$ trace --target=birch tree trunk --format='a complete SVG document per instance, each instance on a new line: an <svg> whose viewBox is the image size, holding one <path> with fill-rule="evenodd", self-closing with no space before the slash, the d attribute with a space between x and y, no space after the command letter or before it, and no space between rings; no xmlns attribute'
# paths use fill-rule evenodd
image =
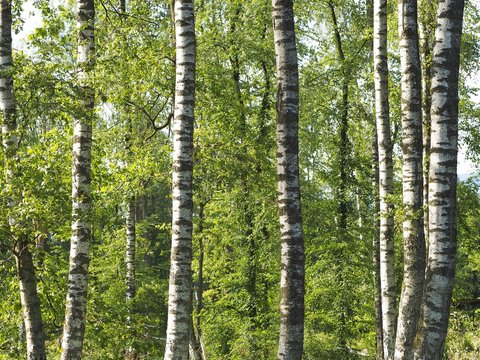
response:
<svg viewBox="0 0 480 360"><path fill-rule="evenodd" d="M433 0L419 0L419 10L418 23L420 43L420 53L422 68L422 95L423 145L423 191L424 213L424 233L426 248L426 253L428 253L429 230L428 191L429 182L428 180L430 156L431 108L431 101L432 54L434 40L435 22L435 12L436 6Z"/></svg>
<svg viewBox="0 0 480 360"><path fill-rule="evenodd" d="M3 120L2 132L3 140L3 147L5 154L5 182L10 185L11 191L9 195L8 204L12 211L18 203L14 181L15 177L15 167L18 145L16 115L16 106L14 94L13 79L11 74L13 61L12 54L12 2L8 0L2 0L1 4L0 27L0 113ZM22 229L15 216L10 213L8 222L15 241L14 252L16 263L16 269L19 280L20 298L27 345L27 360L46 360L45 343L45 337L41 312L40 300L38 295L33 260L29 249L28 236Z"/></svg>
<svg viewBox="0 0 480 360"><path fill-rule="evenodd" d="M206 360L206 354L202 338L201 313L203 309L204 274L203 276L204 266L204 231L205 207L209 201L204 201L199 204L199 212L198 216L199 220L198 227L198 234L197 232L198 240L199 255L198 262L198 279L197 288L195 293L196 297L196 302L195 311L196 315L195 322L194 335L196 338L196 343L197 347L195 351L202 360Z"/></svg>
<svg viewBox="0 0 480 360"><path fill-rule="evenodd" d="M19 280L20 295L27 345L27 360L46 360L45 343L45 337L41 312L40 300L38 294L32 255L28 248L28 241L24 240L17 240L15 248L16 267Z"/></svg>
<svg viewBox="0 0 480 360"><path fill-rule="evenodd" d="M128 312L127 319L127 329L129 332L129 336L133 337L131 313L132 313L131 307L131 303L136 294L135 273L135 259L136 237L136 208L135 199L133 196L129 198L126 215L126 255L125 259L126 263L126 299ZM125 359L136 359L136 350L131 346L125 351Z"/></svg>
<svg viewBox="0 0 480 360"><path fill-rule="evenodd" d="M399 0L398 5L400 49L401 91L403 165L402 172L403 182L403 204L406 218L403 222L404 271L403 284L399 307L399 312L395 350L395 359L413 359L413 344L419 320L425 273L425 245L423 223L422 135L421 69L420 64L417 25L417 0Z"/></svg>
<svg viewBox="0 0 480 360"><path fill-rule="evenodd" d="M278 87L277 100L277 160L278 202L280 218L281 242L281 265L280 302L280 334L278 354L278 359L284 359L293 360L302 358L304 327L304 267L305 263L301 211L298 154L298 69L293 7L293 0L272 0L272 10Z"/></svg>
<svg viewBox="0 0 480 360"><path fill-rule="evenodd" d="M387 51L387 0L374 0L374 39L373 43L375 96L375 103L378 143L379 165L379 188L380 210L380 272L381 286L384 359L389 360L393 358L395 343L395 297L394 274L393 231L393 206L389 198L393 193L393 176L392 147L390 131L389 106Z"/></svg>
<svg viewBox="0 0 480 360"><path fill-rule="evenodd" d="M458 135L458 87L460 48L463 18L464 0L446 0L438 3L436 32L432 66L431 155L429 178L429 225L430 237L428 258L426 272L425 299L423 305L423 314L419 334L419 344L415 354L417 359L440 360L442 356L448 324L455 267L456 243L456 198Z"/></svg>
<svg viewBox="0 0 480 360"><path fill-rule="evenodd" d="M193 0L175 0L176 63L176 78L175 101L173 132L173 142L174 148L173 157L172 192L172 239L167 334L165 354L165 359L187 360L189 353L189 342L191 319L192 276L191 272L192 252L192 178L193 162L192 158L193 146L193 138L195 75L195 37Z"/></svg>
<svg viewBox="0 0 480 360"><path fill-rule="evenodd" d="M374 193L374 221L375 233L373 241L373 274L375 290L374 300L375 304L376 340L376 360L384 360L383 345L383 336L382 313L381 292L380 269L380 220L379 215L380 215L379 192L379 163L378 148L377 131L375 125L375 132L372 144L372 186Z"/></svg>
<svg viewBox="0 0 480 360"><path fill-rule="evenodd" d="M61 360L70 360L81 359L85 328L85 320L87 297L87 280L89 260L89 251L91 236L91 196L90 192L91 172L91 158L92 126L94 115L94 90L92 86L92 71L95 63L94 28L95 9L93 0L77 0L78 60L78 80L81 91L80 96L81 111L74 121L72 177L72 229L66 310L62 346Z"/></svg>
<svg viewBox="0 0 480 360"><path fill-rule="evenodd" d="M372 156L372 169L371 178L372 184L374 205L373 210L373 223L374 229L372 258L374 289L375 323L376 330L376 351L375 356L376 360L384 360L383 345L383 332L382 313L381 292L380 269L380 216L379 189L379 165L378 142L378 132L376 122L375 120L373 124L374 128L371 146ZM367 9L372 28L373 26L373 1L369 0L367 3ZM373 58L373 37L370 46L371 55ZM373 91L373 98L375 98L375 91Z"/></svg>

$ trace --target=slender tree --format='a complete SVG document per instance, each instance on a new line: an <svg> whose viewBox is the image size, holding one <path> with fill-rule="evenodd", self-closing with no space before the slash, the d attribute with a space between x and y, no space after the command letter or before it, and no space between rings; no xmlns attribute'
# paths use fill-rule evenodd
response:
<svg viewBox="0 0 480 360"><path fill-rule="evenodd" d="M9 194L8 204L12 212L9 216L8 223L10 227L9 231L15 243L14 250L17 274L19 279L20 296L27 346L27 359L32 360L46 360L45 343L45 337L41 312L40 300L38 295L33 260L29 245L29 239L14 213L14 208L20 200L15 183L15 164L17 160L18 141L16 115L16 108L12 70L12 0L2 0L1 5L0 28L0 113L3 119L2 133L3 137L3 147L5 154L5 181L11 190Z"/></svg>
<svg viewBox="0 0 480 360"><path fill-rule="evenodd" d="M132 302L136 294L135 273L135 259L136 237L136 205L134 196L130 196L127 203L126 220L126 255L125 259L126 265L126 298L128 311L127 322L127 329L130 329L130 335L132 336L131 302ZM136 350L131 346L125 351L125 359L134 359L136 355Z"/></svg>
<svg viewBox="0 0 480 360"><path fill-rule="evenodd" d="M383 345L383 336L382 313L381 291L380 270L380 225L379 182L379 172L378 149L377 131L375 126L372 144L372 186L374 194L374 211L373 215L374 221L374 228L375 230L373 240L373 275L375 291L374 295L375 307L376 335L376 360L384 360Z"/></svg>
<svg viewBox="0 0 480 360"><path fill-rule="evenodd" d="M136 200L134 194L128 194L127 199L125 219L126 241L125 263L126 267L125 284L126 286L125 297L127 304L127 315L126 324L129 335L132 339L134 337L134 333L132 325L132 302L136 294L135 269L136 237ZM131 118L129 112L125 110L124 114L126 118L125 148L128 158L131 158L133 154L132 147L133 128ZM125 351L125 359L136 359L136 350L131 344Z"/></svg>
<svg viewBox="0 0 480 360"><path fill-rule="evenodd" d="M398 5L400 50L401 91L403 167L402 171L403 181L403 202L405 214L405 219L403 223L404 263L404 277L402 291L400 300L395 351L395 359L413 359L413 344L419 320L425 273L425 247L423 221L422 135L421 69L420 64L417 24L417 0L399 0Z"/></svg>
<svg viewBox="0 0 480 360"><path fill-rule="evenodd" d="M430 156L430 151L431 113L430 115L432 101L431 94L432 64L432 55L434 39L435 23L435 12L436 6L434 0L419 0L418 21L420 47L420 51L422 74L422 113L423 127L422 131L423 139L423 191L424 213L424 234L426 246L426 254L428 250L429 229L428 192L429 181L428 180Z"/></svg>
<svg viewBox="0 0 480 360"><path fill-rule="evenodd" d="M393 178L392 145L390 131L389 106L387 51L387 0L374 0L374 38L373 42L375 97L375 104L379 162L379 189L380 211L380 270L382 305L382 316L384 351L384 359L389 360L393 358L395 342L395 300L394 271L393 236L393 206L390 198L393 193Z"/></svg>
<svg viewBox="0 0 480 360"><path fill-rule="evenodd" d="M193 0L175 0L174 11L175 15L176 71L175 104L173 130L173 147L172 202L172 235L167 334L165 359L188 359L189 342L191 318L192 277L191 273L192 251L192 212L193 202L192 198L193 142L195 83L195 57L196 47L195 43L194 10Z"/></svg>
<svg viewBox="0 0 480 360"><path fill-rule="evenodd" d="M456 198L458 135L458 86L460 55L460 45L463 21L464 0L446 0L438 3L436 28L432 67L431 142L429 181L429 249L426 272L425 297L419 335L419 340L415 355L418 359L441 360L447 331L455 267L456 243Z"/></svg>
<svg viewBox="0 0 480 360"><path fill-rule="evenodd" d="M131 315L132 309L131 304L136 294L135 271L136 230L136 200L134 195L128 195L127 205L125 217L126 241L126 251L125 255L126 273L125 282L126 280L126 289L125 296L127 304L127 309L128 313L127 318L127 328L130 334L129 335L133 337L132 324L132 319ZM131 157L133 154L132 147L133 127L131 115L126 109L126 105L123 108L123 113L125 117L125 148L127 157ZM125 359L136 359L136 350L131 344L125 351ZM126 12L126 0L120 0L119 7L120 16L125 16Z"/></svg>
<svg viewBox="0 0 480 360"><path fill-rule="evenodd" d="M202 334L201 317L200 315L203 309L204 303L203 299L204 283L204 259L205 255L204 236L205 208L209 200L200 201L198 212L198 229L197 233L198 243L198 279L195 293L196 301L195 311L196 315L195 320L194 334L196 347L195 352L198 357L203 360L207 360L205 348L203 343Z"/></svg>
<svg viewBox="0 0 480 360"><path fill-rule="evenodd" d="M72 174L72 229L66 310L62 346L62 360L68 360L81 359L85 328L85 320L87 297L87 280L89 260L89 250L91 238L91 210L92 204L90 191L91 173L91 160L92 126L94 115L94 90L92 86L92 74L95 61L94 32L95 7L93 0L77 0L78 55L77 56L79 92L79 101L81 109L74 121Z"/></svg>
<svg viewBox="0 0 480 360"><path fill-rule="evenodd" d="M277 102L277 160L278 202L280 217L281 243L280 321L280 334L278 354L278 359L301 359L303 348L304 322L304 271L305 261L301 211L298 154L298 104L299 98L298 69L296 43L294 23L293 0L272 0L272 10L278 87Z"/></svg>
<svg viewBox="0 0 480 360"><path fill-rule="evenodd" d="M348 208L348 198L347 194L348 184L348 161L350 150L350 143L348 137L348 131L349 125L348 121L350 104L349 99L349 89L350 77L348 65L346 61L342 39L333 2L329 1L328 4L332 23L334 40L339 64L341 67L341 73L342 77L341 84L341 113L338 133L339 143L338 165L339 169L339 182L336 196L338 203L338 229L339 253L336 255L340 258L345 258L342 248L344 247L348 234L347 224ZM338 325L338 331L339 345L342 351L347 351L347 320L351 310L348 301L344 295L341 295L339 307L340 317L340 322ZM344 285L348 283L345 276L343 267L341 267L337 276L338 283Z"/></svg>
<svg viewBox="0 0 480 360"><path fill-rule="evenodd" d="M381 292L380 269L380 225L379 180L379 166L378 143L378 133L376 123L374 120L373 125L373 133L371 145L372 162L371 175L371 179L373 194L374 205L373 210L373 226L374 230L372 258L373 272L374 293L376 338L376 360L384 360L383 347L383 334L382 313ZM371 26L373 27L373 1L369 0L367 2L367 9ZM373 37L370 46L370 53L373 58ZM373 98L375 97L375 93L373 90Z"/></svg>

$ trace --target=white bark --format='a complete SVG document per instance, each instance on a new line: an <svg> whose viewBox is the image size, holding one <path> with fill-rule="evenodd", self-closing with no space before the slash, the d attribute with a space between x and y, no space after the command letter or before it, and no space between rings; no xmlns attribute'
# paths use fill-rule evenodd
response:
<svg viewBox="0 0 480 360"><path fill-rule="evenodd" d="M422 68L422 115L423 127L422 131L423 135L423 188L424 216L424 234L426 246L426 253L428 253L429 226L428 203L428 185L430 154L430 147L431 117L430 113L431 109L431 88L432 66L432 55L434 39L435 23L435 13L436 5L433 0L419 0L419 10L418 23L420 43L420 53Z"/></svg>
<svg viewBox="0 0 480 360"><path fill-rule="evenodd" d="M91 85L91 73L95 62L94 45L94 27L95 9L93 0L77 0L78 60L78 80L81 90L80 102L82 106L82 111L74 121L72 176L72 229L66 310L62 346L61 360L72 360L81 359L85 328L85 318L87 298L87 281L89 258L89 249L91 237L91 229L90 214L92 205L90 191L92 126L94 114L94 91Z"/></svg>
<svg viewBox="0 0 480 360"><path fill-rule="evenodd" d="M128 204L126 216L126 300L130 307L130 303L134 298L136 293L135 278L135 257L136 235L136 211L135 200L133 197L129 200Z"/></svg>
<svg viewBox="0 0 480 360"><path fill-rule="evenodd" d="M303 348L304 322L304 249L301 212L298 154L298 70L293 8L293 0L272 0L272 12L277 72L278 91L277 96L277 157L278 203L280 216L281 246L280 319L280 335L277 358L290 360L301 359Z"/></svg>
<svg viewBox="0 0 480 360"><path fill-rule="evenodd" d="M380 270L380 221L379 217L380 213L379 195L379 168L378 149L377 130L375 125L374 131L375 131L372 143L372 186L374 194L374 220L375 234L373 238L373 252L372 261L374 270L373 271L373 275L375 292L374 296L375 308L376 338L376 360L384 360L383 347L383 336L382 313L381 293Z"/></svg>
<svg viewBox="0 0 480 360"><path fill-rule="evenodd" d="M403 166L402 170L403 182L403 203L405 214L403 225L404 259L404 279L400 301L395 350L395 359L413 359L413 345L418 323L424 283L425 269L425 247L423 223L423 212L422 141L422 122L421 77L417 24L417 0L398 0L400 51L400 61L402 104L402 132Z"/></svg>
<svg viewBox="0 0 480 360"><path fill-rule="evenodd" d="M388 97L387 35L386 0L374 0L374 42L373 46L374 64L375 99L376 120L378 139L379 165L380 226L380 271L382 306L382 316L384 351L384 358L388 360L393 359L395 336L395 297L394 274L393 231L393 206L389 198L393 192L393 170Z"/></svg>
<svg viewBox="0 0 480 360"><path fill-rule="evenodd" d="M446 0L438 3L432 73L431 138L431 151L429 179L429 243L425 290L425 299L423 305L423 314L420 327L418 347L415 352L416 359L433 360L441 360L447 331L455 267L456 241L456 200L458 125L458 86L460 46L463 18L464 0Z"/></svg>
<svg viewBox="0 0 480 360"><path fill-rule="evenodd" d="M176 78L175 105L173 129L173 143L174 147L173 158L172 191L172 236L167 335L165 354L165 359L187 360L189 352L189 341L191 317L192 276L191 272L192 250L192 178L193 162L192 158L193 146L193 138L195 75L195 36L193 0L175 0Z"/></svg>
<svg viewBox="0 0 480 360"><path fill-rule="evenodd" d="M2 0L1 4L0 25L0 113L3 120L2 130L3 142L3 147L5 154L5 182L10 185L8 204L11 209L19 204L18 191L14 186L15 168L17 157L18 142L17 135L16 108L13 79L11 74L13 61L12 54L12 5L10 0ZM19 281L20 296L27 348L27 360L46 360L45 345L45 337L41 313L40 300L38 295L33 260L29 248L28 235L21 229L15 216L9 214L9 226L15 242L14 251L17 273Z"/></svg>

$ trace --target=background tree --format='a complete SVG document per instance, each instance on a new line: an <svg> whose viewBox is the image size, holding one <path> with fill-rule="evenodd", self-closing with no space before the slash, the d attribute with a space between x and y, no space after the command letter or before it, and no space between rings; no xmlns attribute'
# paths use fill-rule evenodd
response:
<svg viewBox="0 0 480 360"><path fill-rule="evenodd" d="M374 1L374 43L373 47L375 88L375 107L376 115L379 162L380 222L380 271L382 302L382 316L384 351L384 359L392 359L395 345L395 322L396 318L395 299L396 299L394 278L393 237L393 219L391 197L393 193L393 168L392 155L393 147L390 133L388 75L387 52L387 6L386 1Z"/></svg>
<svg viewBox="0 0 480 360"><path fill-rule="evenodd" d="M402 101L402 150L403 155L402 180L404 214L405 218L403 222L403 244L404 268L403 283L399 306L395 352L395 359L413 359L413 345L418 325L425 275L425 246L423 218L422 133L421 68L420 63L417 18L417 1L407 1L398 3L399 14L400 62Z"/></svg>
<svg viewBox="0 0 480 360"><path fill-rule="evenodd" d="M16 177L19 171L17 167L18 149L20 140L18 136L16 106L15 102L13 78L12 73L13 69L12 44L12 5L11 1L6 0L1 2L0 25L0 87L0 107L3 120L2 131L3 140L5 184L7 188L7 205L10 210L8 217L8 225L6 231L10 240L14 243L13 250L19 282L20 297L27 344L27 359L38 360L46 359L45 348L45 337L33 261L31 252L29 248L31 240L23 224L27 219L23 219L18 211L22 201L21 196L22 192Z"/></svg>

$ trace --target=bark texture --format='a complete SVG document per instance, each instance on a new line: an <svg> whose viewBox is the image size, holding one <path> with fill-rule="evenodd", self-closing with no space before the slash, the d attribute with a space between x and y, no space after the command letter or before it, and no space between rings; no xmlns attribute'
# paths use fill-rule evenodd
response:
<svg viewBox="0 0 480 360"><path fill-rule="evenodd" d="M380 220L379 215L380 215L379 192L379 163L378 148L377 131L375 126L375 131L372 143L372 186L374 193L374 220L375 234L373 240L373 275L375 291L374 299L375 303L376 342L376 360L384 360L383 345L383 336L382 313L381 292L380 269Z"/></svg>
<svg viewBox="0 0 480 360"><path fill-rule="evenodd" d="M446 0L438 2L436 31L432 66L431 147L429 181L429 249L426 273L425 298L423 305L423 313L419 335L419 343L415 355L417 359L440 360L442 356L448 324L455 267L456 241L456 198L458 135L458 85L460 50L464 4L464 0Z"/></svg>
<svg viewBox="0 0 480 360"><path fill-rule="evenodd" d="M204 201L199 204L199 210L198 217L199 219L197 236L198 240L199 255L198 260L198 278L197 287L195 292L196 300L195 313L196 313L194 330L195 342L196 346L195 351L196 355L202 360L207 360L205 347L203 343L202 334L201 313L203 309L203 301L204 279L203 273L204 269L204 235L205 207L209 201Z"/></svg>
<svg viewBox="0 0 480 360"><path fill-rule="evenodd" d="M136 235L136 211L135 200L133 197L129 200L127 209L126 220L126 297L127 303L131 302L135 296L136 292L135 279L135 257Z"/></svg>
<svg viewBox="0 0 480 360"><path fill-rule="evenodd" d="M28 248L28 241L19 240L15 247L16 267L19 280L20 295L27 345L27 360L46 360L45 343L45 337L41 312L41 304L38 294L32 255Z"/></svg>
<svg viewBox="0 0 480 360"><path fill-rule="evenodd" d="M393 170L388 97L389 96L388 85L387 44L387 0L374 0L374 38L373 42L375 97L375 104L379 162L379 188L380 210L380 276L381 282L382 316L384 351L384 359L389 360L393 358L395 343L395 301L394 266L393 237L393 207L390 197L393 193Z"/></svg>
<svg viewBox="0 0 480 360"><path fill-rule="evenodd" d="M419 320L425 273L425 247L423 221L422 127L421 74L417 25L417 0L398 0L400 52L401 90L403 169L402 173L404 217L403 228L404 266L404 277L399 309L395 350L395 359L413 359L413 344Z"/></svg>
<svg viewBox="0 0 480 360"><path fill-rule="evenodd" d="M1 4L0 25L0 113L3 120L2 132L3 140L3 147L5 154L5 182L10 185L11 192L9 194L8 205L13 210L20 200L16 195L15 183L15 165L17 158L18 140L17 135L16 108L13 79L11 74L13 62L12 53L12 2L8 0L2 0ZM15 242L14 253L16 261L16 268L19 281L20 296L27 348L27 360L46 360L45 345L45 337L41 312L40 301L38 294L33 261L28 242L28 236L23 231L15 215L10 214L8 221L13 238Z"/></svg>
<svg viewBox="0 0 480 360"><path fill-rule="evenodd" d="M93 0L77 0L78 59L77 57L79 87L81 88L80 97L81 111L74 121L72 174L72 229L66 310L62 346L61 360L70 360L81 359L85 328L85 320L87 297L87 280L89 260L89 250L91 238L91 209L92 205L90 192L91 172L91 160L92 126L94 114L94 91L91 76L95 61L94 30L95 9Z"/></svg>
<svg viewBox="0 0 480 360"><path fill-rule="evenodd" d="M278 87L276 110L277 114L277 160L278 202L280 218L281 244L280 322L280 334L278 354L278 359L284 359L293 360L302 358L304 327L304 270L305 262L301 211L298 154L298 66L294 23L293 0L272 0L272 10Z"/></svg>
<svg viewBox="0 0 480 360"><path fill-rule="evenodd" d="M432 54L434 41L435 23L435 13L436 5L433 0L419 0L418 23L420 43L420 53L422 68L422 113L423 127L422 131L423 135L423 191L424 213L424 234L426 246L426 254L428 250L429 229L428 226L429 222L428 205L428 190L429 182L428 180L430 156L431 108L431 89L432 67Z"/></svg>
<svg viewBox="0 0 480 360"><path fill-rule="evenodd" d="M189 340L191 321L192 276L191 272L192 252L192 181L193 159L192 161L195 84L195 47L194 11L193 0L175 0L176 61L176 79L175 104L173 130L173 141L174 147L173 156L172 193L172 236L167 335L165 354L165 359L187 360L189 353Z"/></svg>

